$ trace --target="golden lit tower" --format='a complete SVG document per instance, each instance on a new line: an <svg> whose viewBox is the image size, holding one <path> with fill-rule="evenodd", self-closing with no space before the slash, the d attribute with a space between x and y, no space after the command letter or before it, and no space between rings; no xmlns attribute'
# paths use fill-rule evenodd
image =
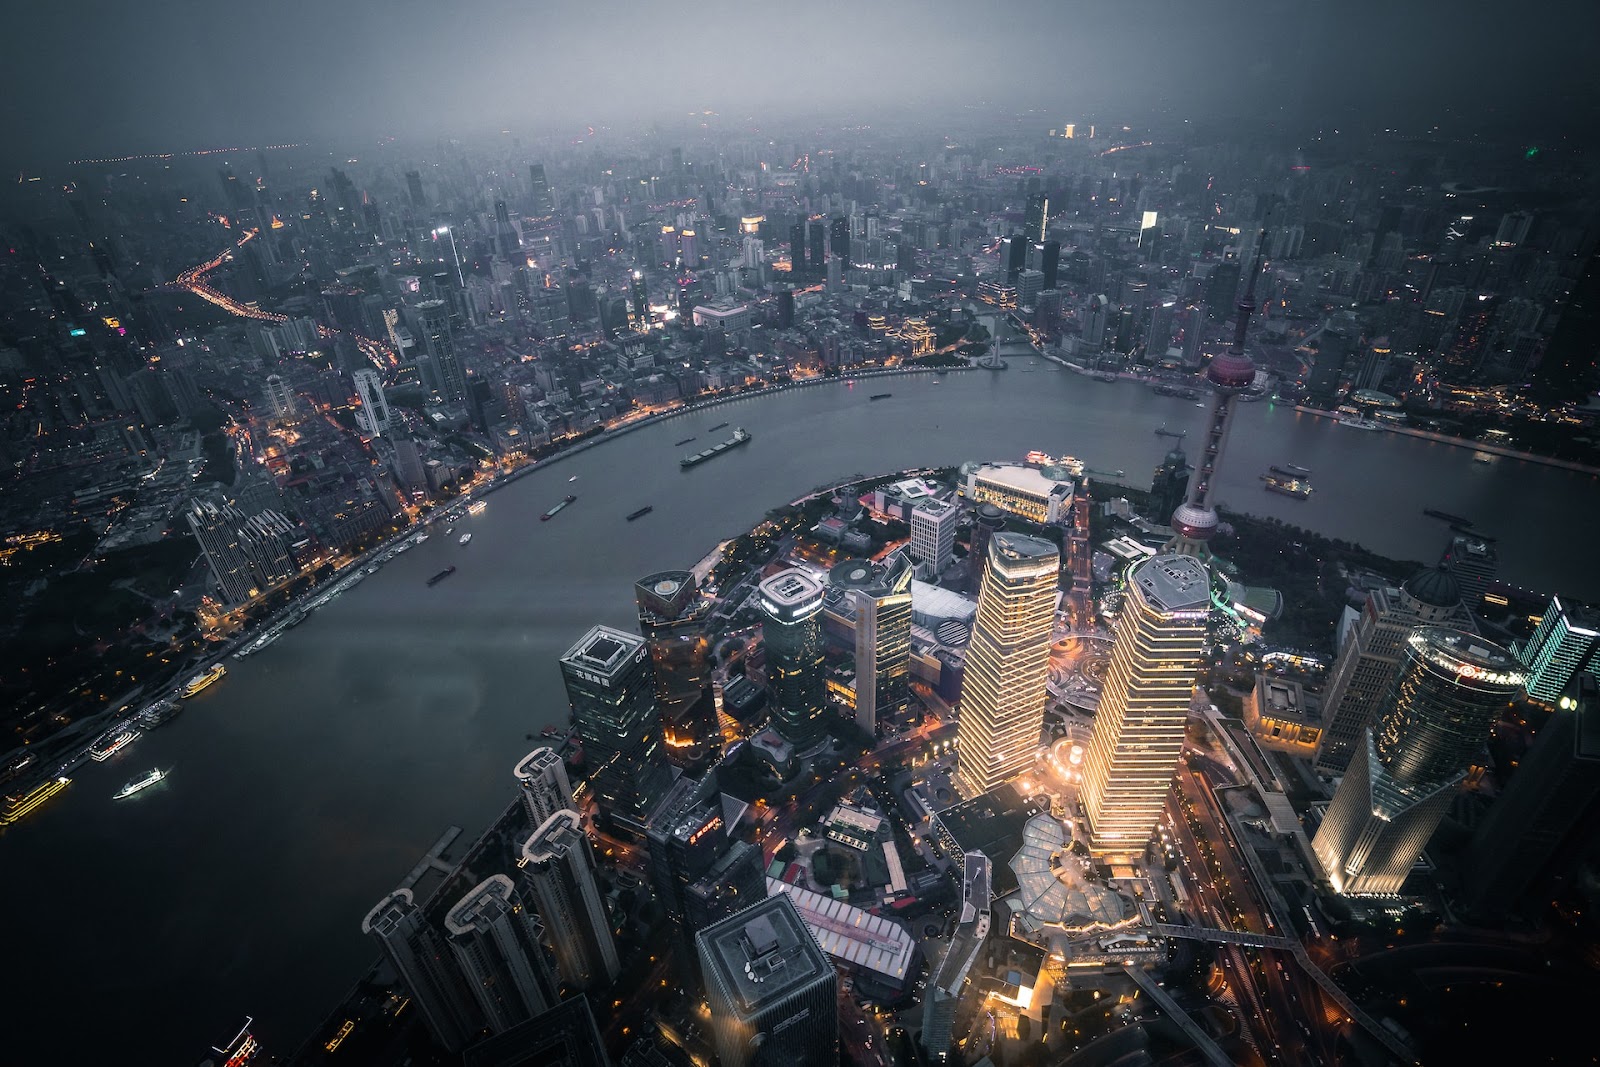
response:
<svg viewBox="0 0 1600 1067"><path fill-rule="evenodd" d="M960 700L957 783L969 798L989 790L1027 770L1039 745L1045 704L1049 652L1060 563L1058 548L1049 542L1018 534L1001 532L990 538Z"/></svg>
<svg viewBox="0 0 1600 1067"><path fill-rule="evenodd" d="M1092 831L1090 847L1094 853L1135 854L1142 852L1160 817L1182 747L1196 670L1203 648L1209 604L1209 574L1194 558L1165 554L1145 561L1130 571L1127 592L1117 627L1111 662L1085 760L1081 799Z"/></svg>

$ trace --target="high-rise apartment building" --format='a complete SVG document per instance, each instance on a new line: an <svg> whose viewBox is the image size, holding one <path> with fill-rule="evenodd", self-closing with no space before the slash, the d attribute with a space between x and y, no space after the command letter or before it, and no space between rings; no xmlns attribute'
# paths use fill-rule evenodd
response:
<svg viewBox="0 0 1600 1067"><path fill-rule="evenodd" d="M260 591L293 577L299 568L293 557L293 547L296 537L295 527L278 512L268 509L247 517L232 505L196 498L185 513L186 522L200 545L217 588L227 603L236 604L248 600Z"/></svg>
<svg viewBox="0 0 1600 1067"><path fill-rule="evenodd" d="M552 815L523 845L521 863L553 948L559 974L566 984L586 990L602 989L617 979L620 967L610 920L595 878L595 861L577 812L565 810Z"/></svg>
<svg viewBox="0 0 1600 1067"><path fill-rule="evenodd" d="M294 418L296 408L294 394L289 384L281 375L269 374L265 380L265 394L268 407L275 419L288 422Z"/></svg>
<svg viewBox="0 0 1600 1067"><path fill-rule="evenodd" d="M1343 773L1360 747L1362 731L1375 722L1382 703L1394 685L1404 663L1406 638L1417 625L1439 625L1475 631L1476 624L1462 603L1459 585L1449 568L1437 567L1420 571L1399 588L1381 588L1370 592L1360 617L1331 669L1322 707L1323 731L1315 762L1316 771L1329 776Z"/></svg>
<svg viewBox="0 0 1600 1067"><path fill-rule="evenodd" d="M557 985L542 946L543 928L538 915L531 909L508 876L495 873L474 887L445 915L444 926L450 948L491 1032L498 1034L551 1008L558 1000Z"/></svg>
<svg viewBox="0 0 1600 1067"><path fill-rule="evenodd" d="M696 936L720 1067L835 1067L838 1062L838 974L787 894L778 894L708 927Z"/></svg>
<svg viewBox="0 0 1600 1067"><path fill-rule="evenodd" d="M1548 870L1553 859L1587 829L1591 837L1600 827L1596 820L1600 813L1600 686L1594 674L1584 670L1572 676L1552 704L1554 710L1540 727L1534 742L1476 832L1462 867L1467 909L1484 918L1502 918Z"/></svg>
<svg viewBox="0 0 1600 1067"><path fill-rule="evenodd" d="M957 505L936 499L929 499L917 505L912 511L910 521L911 539L910 543L912 554L926 566L926 573L932 581L947 568L952 560L957 529L963 511Z"/></svg>
<svg viewBox="0 0 1600 1067"><path fill-rule="evenodd" d="M518 784L519 793L530 828L537 828L545 823L550 816L563 809L576 809L564 759L550 747L541 747L532 751L517 764L513 772Z"/></svg>
<svg viewBox="0 0 1600 1067"><path fill-rule="evenodd" d="M1132 568L1118 621L1111 660L1085 761L1081 798L1091 830L1090 849L1096 853L1133 854L1142 852L1158 822L1182 748L1195 679L1206 636L1210 591L1208 570L1192 557L1169 555L1148 559Z"/></svg>
<svg viewBox="0 0 1600 1067"><path fill-rule="evenodd" d="M448 1051L457 1052L480 1030L474 1002L440 934L426 922L409 889L399 889L382 899L363 920L362 931L374 939L417 1007L434 1041Z"/></svg>
<svg viewBox="0 0 1600 1067"><path fill-rule="evenodd" d="M762 612L767 682L774 726L784 738L797 746L808 746L822 735L826 708L826 682L823 659L824 647L819 616L824 604L824 587L807 572L793 567L773 575L759 584L758 597Z"/></svg>
<svg viewBox="0 0 1600 1067"><path fill-rule="evenodd" d="M702 592L693 574L687 571L661 571L640 579L634 587L640 629L649 647L667 757L679 766L691 766L718 750L719 737L711 678L710 647L704 626L715 602Z"/></svg>
<svg viewBox="0 0 1600 1067"><path fill-rule="evenodd" d="M352 377L359 402L356 413L357 421L362 431L372 437L380 437L388 432L391 419L389 407L383 389L381 377L375 370L361 369L353 372Z"/></svg>
<svg viewBox="0 0 1600 1067"><path fill-rule="evenodd" d="M1419 626L1405 640L1405 664L1375 728L1362 733L1362 743L1336 791L1311 845L1336 892L1352 895L1399 894L1409 872L1438 825L1470 763L1489 738L1493 722L1522 690L1526 676L1512 654L1472 633L1435 626Z"/></svg>
<svg viewBox="0 0 1600 1067"><path fill-rule="evenodd" d="M445 301L438 299L420 301L413 309L416 325L416 331L428 373L424 375L425 383L448 400L463 401L467 395L466 376L454 345L449 308Z"/></svg>
<svg viewBox="0 0 1600 1067"><path fill-rule="evenodd" d="M1060 566L1059 550L1048 541L1003 531L990 538L960 700L958 746L957 783L968 798L977 796L1018 775L1031 765L1040 742L1046 696L1048 660Z"/></svg>
<svg viewBox="0 0 1600 1067"><path fill-rule="evenodd" d="M577 729L582 739L589 787L602 817L631 832L642 832L652 806L665 794L674 774L665 756L655 692L655 680L646 643L639 636L602 625L594 627L560 658L560 667Z"/></svg>
<svg viewBox="0 0 1600 1067"><path fill-rule="evenodd" d="M1547 705L1554 705L1574 675L1600 664L1600 614L1584 606L1565 602L1558 597L1553 597L1533 635L1515 648L1528 671L1527 691L1529 696Z"/></svg>

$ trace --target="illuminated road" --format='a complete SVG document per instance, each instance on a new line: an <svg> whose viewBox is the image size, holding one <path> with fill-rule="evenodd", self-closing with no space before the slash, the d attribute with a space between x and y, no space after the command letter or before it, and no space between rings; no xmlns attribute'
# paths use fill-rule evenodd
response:
<svg viewBox="0 0 1600 1067"><path fill-rule="evenodd" d="M170 286L186 290L219 308L239 317L266 322L280 323L288 321L289 316L266 311L252 305L240 302L208 285L206 280L209 275L231 260L235 251L259 235L259 229L250 228L234 243L211 260L181 272ZM399 362L397 354L385 343L357 334L351 334L358 348L379 370L393 369ZM326 338L337 336L341 331L319 324L317 328L319 336Z"/></svg>

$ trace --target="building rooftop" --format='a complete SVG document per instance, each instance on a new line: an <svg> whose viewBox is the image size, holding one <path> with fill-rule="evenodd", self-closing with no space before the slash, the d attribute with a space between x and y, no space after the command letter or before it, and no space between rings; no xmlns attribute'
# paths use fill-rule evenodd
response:
<svg viewBox="0 0 1600 1067"><path fill-rule="evenodd" d="M764 605L775 615L799 614L814 606L820 606L823 594L823 586L806 571L794 567L772 575L759 584L759 593Z"/></svg>
<svg viewBox="0 0 1600 1067"><path fill-rule="evenodd" d="M532 751L518 763L514 769L514 776L521 781L541 776L544 770L553 765L562 765L565 770L562 758L550 747L541 747Z"/></svg>
<svg viewBox="0 0 1600 1067"><path fill-rule="evenodd" d="M471 889L446 914L444 924L447 932L452 935L469 934L475 929L488 926L514 908L512 898L514 886L510 878L502 873L491 876Z"/></svg>
<svg viewBox="0 0 1600 1067"><path fill-rule="evenodd" d="M980 852L990 860L993 893L997 897L1013 892L1017 884L1009 861L1020 847L1027 822L1038 811L1020 793L1013 784L1006 783L988 792L934 813L938 823L955 842L960 852Z"/></svg>
<svg viewBox="0 0 1600 1067"><path fill-rule="evenodd" d="M1043 499L1055 495L1067 495L1073 491L1072 482L1050 478L1039 470L1018 464L981 464L974 473L977 480Z"/></svg>
<svg viewBox="0 0 1600 1067"><path fill-rule="evenodd" d="M587 670L611 673L624 664L645 643L641 637L609 626L596 625L561 657L562 662Z"/></svg>
<svg viewBox="0 0 1600 1067"><path fill-rule="evenodd" d="M834 974L833 967L790 896L779 893L700 931L696 939L708 968L708 985L714 975L720 986L732 994L741 1013L747 1017L816 981L819 976Z"/></svg>
<svg viewBox="0 0 1600 1067"><path fill-rule="evenodd" d="M522 848L522 858L528 862L541 862L560 858L585 839L578 813L570 809L564 809L556 812L526 840Z"/></svg>
<svg viewBox="0 0 1600 1067"><path fill-rule="evenodd" d="M1153 558L1137 566L1133 573L1133 580L1151 604L1159 610L1168 612L1208 610L1209 605L1209 575L1205 568L1191 556L1165 555Z"/></svg>
<svg viewBox="0 0 1600 1067"><path fill-rule="evenodd" d="M886 978L893 985L903 984L915 951L915 942L903 926L894 920L868 912L806 888L768 877L768 895L784 894L789 897L827 955L855 967Z"/></svg>

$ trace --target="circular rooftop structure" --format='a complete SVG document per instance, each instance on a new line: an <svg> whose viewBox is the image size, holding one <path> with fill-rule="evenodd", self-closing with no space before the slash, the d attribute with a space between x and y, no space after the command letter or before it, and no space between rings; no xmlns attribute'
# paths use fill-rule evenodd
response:
<svg viewBox="0 0 1600 1067"><path fill-rule="evenodd" d="M1404 583L1403 589L1409 596L1426 605L1445 609L1454 608L1463 599L1459 583L1446 565L1441 564L1421 571Z"/></svg>
<svg viewBox="0 0 1600 1067"><path fill-rule="evenodd" d="M1229 351L1214 356L1208 368L1206 375L1209 382L1218 389L1226 391L1246 390L1255 380L1255 367L1253 361L1246 355Z"/></svg>
<svg viewBox="0 0 1600 1067"><path fill-rule="evenodd" d="M1175 510L1171 519L1171 525L1175 532L1191 540L1202 541L1208 540L1216 533L1219 520L1214 510L1188 503L1184 503Z"/></svg>
<svg viewBox="0 0 1600 1067"><path fill-rule="evenodd" d="M831 568L828 573L829 585L842 588L864 588L874 584L875 574L872 561L857 558L844 560Z"/></svg>

